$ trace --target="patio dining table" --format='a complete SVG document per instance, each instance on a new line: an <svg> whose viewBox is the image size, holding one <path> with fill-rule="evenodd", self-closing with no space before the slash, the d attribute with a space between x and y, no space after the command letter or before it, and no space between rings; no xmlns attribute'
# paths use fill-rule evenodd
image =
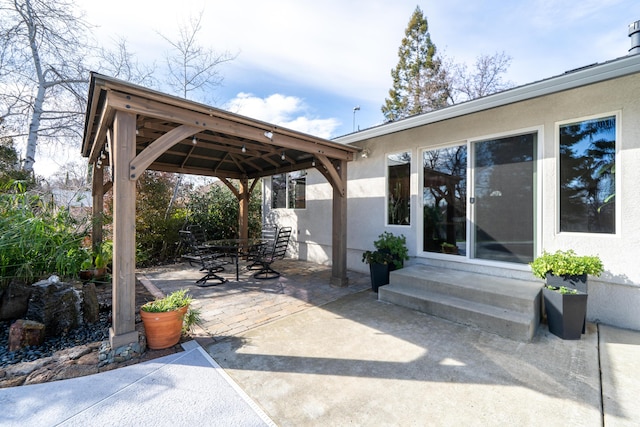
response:
<svg viewBox="0 0 640 427"><path fill-rule="evenodd" d="M203 245L212 251L221 252L230 255L231 257L235 257L236 281L239 281L239 260L241 256L248 253L250 249L265 243L265 240L258 238L250 238L246 239L225 239L206 241Z"/></svg>

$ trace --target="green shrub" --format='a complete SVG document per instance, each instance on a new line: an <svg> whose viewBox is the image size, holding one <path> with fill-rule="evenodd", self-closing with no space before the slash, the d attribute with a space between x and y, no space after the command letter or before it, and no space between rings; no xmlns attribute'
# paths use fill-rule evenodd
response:
<svg viewBox="0 0 640 427"><path fill-rule="evenodd" d="M598 276L604 271L602 262L598 256L579 256L572 250L563 251L559 250L554 253L549 253L544 251L542 255L536 258L530 264L534 276L544 279L547 273L551 273L557 276L580 276L585 274L589 275Z"/></svg>
<svg viewBox="0 0 640 427"><path fill-rule="evenodd" d="M409 259L408 253L408 249L406 246L406 238L404 235L396 236L389 232L383 232L374 243L376 251L365 251L363 254L362 261L368 263L393 264L397 268L402 268L404 261Z"/></svg>
<svg viewBox="0 0 640 427"><path fill-rule="evenodd" d="M210 240L235 238L239 236L238 222L239 208L239 203L236 197L229 188L220 183L214 183L204 192L193 192L187 203L187 222L191 224L197 224L204 228ZM249 201L249 218L248 225L249 237L260 237L262 228L261 221L261 187L257 183Z"/></svg>
<svg viewBox="0 0 640 427"><path fill-rule="evenodd" d="M88 222L84 219L76 220L66 210L57 208L47 201L39 194L25 191L26 187L19 182L13 182L8 192L0 193L0 285L5 285L13 280L24 283L31 283L43 277L53 274L68 278L75 278L89 253L81 245L88 233Z"/></svg>

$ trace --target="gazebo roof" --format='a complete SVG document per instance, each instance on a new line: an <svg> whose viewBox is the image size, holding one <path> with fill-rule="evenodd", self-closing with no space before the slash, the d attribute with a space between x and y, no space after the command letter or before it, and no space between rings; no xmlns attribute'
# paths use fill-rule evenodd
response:
<svg viewBox="0 0 640 427"><path fill-rule="evenodd" d="M109 138L108 131L117 109L130 111L136 114L136 157L131 167L142 167L153 170L236 179L256 178L313 167L316 160L324 159L351 161L359 148L334 142L260 121L202 104L169 95L96 73L92 73L82 149L82 155L89 158L90 165L97 162ZM153 149L146 150L148 155L139 155L157 141L162 141ZM101 162L109 165L110 155Z"/></svg>
<svg viewBox="0 0 640 427"><path fill-rule="evenodd" d="M136 182L146 169L218 177L233 191L239 202L239 238L248 238L248 211L249 197L260 177L315 167L333 187L332 216L332 283L338 286L347 286L346 261L347 165L359 148L333 142L134 85L123 81L92 73L86 114L82 153L93 167L92 193L94 218L92 236L94 247L102 238L103 194L110 189L113 193L113 290L114 310L110 339L112 349L139 340L135 326L135 220ZM104 182L104 171L100 165L111 165L110 181ZM238 189L229 182L229 178L239 180ZM254 179L250 186L248 179Z"/></svg>

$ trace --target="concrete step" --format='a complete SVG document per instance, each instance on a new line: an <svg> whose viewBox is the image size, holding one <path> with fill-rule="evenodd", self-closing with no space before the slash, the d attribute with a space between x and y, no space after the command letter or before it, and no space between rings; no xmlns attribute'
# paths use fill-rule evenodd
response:
<svg viewBox="0 0 640 427"><path fill-rule="evenodd" d="M541 282L528 281L422 265L414 265L392 272L390 276L390 284L379 288L379 300L403 306L520 341L529 341L533 338L540 320L541 302Z"/></svg>

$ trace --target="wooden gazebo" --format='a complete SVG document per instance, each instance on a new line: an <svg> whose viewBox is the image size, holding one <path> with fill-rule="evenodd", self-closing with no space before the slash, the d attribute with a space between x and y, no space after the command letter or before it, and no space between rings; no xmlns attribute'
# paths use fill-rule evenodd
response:
<svg viewBox="0 0 640 427"><path fill-rule="evenodd" d="M189 101L92 72L90 83L82 151L94 171L92 185L94 222L93 235L94 245L102 240L102 222L103 196L108 190L113 190L113 321L109 338L113 349L138 340L135 324L135 234L136 181L146 169L187 174L217 177L231 189L239 200L240 211L240 238L248 237L248 210L249 196L260 178L291 171L316 168L333 187L332 273L331 284L338 286L347 286L346 260L347 164L359 149L255 120L202 104ZM105 177L103 166L110 166L111 176ZM228 179L238 179L239 191Z"/></svg>

